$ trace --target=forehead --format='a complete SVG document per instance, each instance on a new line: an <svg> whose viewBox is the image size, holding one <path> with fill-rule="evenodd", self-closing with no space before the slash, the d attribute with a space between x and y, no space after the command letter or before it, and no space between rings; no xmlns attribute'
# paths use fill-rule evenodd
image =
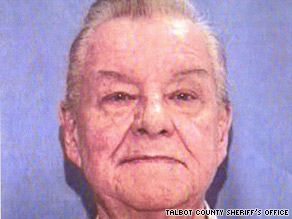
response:
<svg viewBox="0 0 292 219"><path fill-rule="evenodd" d="M143 18L132 20L129 18L119 18L108 21L95 28L88 41L88 48L86 54L85 68L87 72L92 71L97 71L101 69L116 71L126 74L133 73L137 76L155 75L155 72L162 72L165 77L168 73L172 73L178 71L182 71L193 68L203 69L207 72L212 73L212 62L208 50L205 36L202 30L189 20L166 17L155 17L153 18Z"/></svg>

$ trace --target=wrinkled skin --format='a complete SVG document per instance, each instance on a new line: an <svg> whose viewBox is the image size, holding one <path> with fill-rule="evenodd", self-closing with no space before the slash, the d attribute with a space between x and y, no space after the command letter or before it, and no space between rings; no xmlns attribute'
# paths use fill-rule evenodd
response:
<svg viewBox="0 0 292 219"><path fill-rule="evenodd" d="M84 68L82 72L83 77L80 104L75 114L62 110L61 120L64 131L66 157L83 170L85 176L99 200L98 209L101 218L165 218L165 208L202 208L206 192L218 167L226 155L228 132L230 125L230 109L226 106L218 104L216 97L216 89L213 73L212 60L207 49L206 40L199 28L189 21L164 17L134 20L122 18L109 21L96 28L93 35L90 39Z"/></svg>

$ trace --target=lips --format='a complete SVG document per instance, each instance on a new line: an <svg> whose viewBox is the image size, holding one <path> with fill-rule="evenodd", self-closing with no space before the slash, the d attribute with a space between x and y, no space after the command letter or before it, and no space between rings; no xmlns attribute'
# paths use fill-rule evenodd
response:
<svg viewBox="0 0 292 219"><path fill-rule="evenodd" d="M181 164L182 165L186 167L188 166L182 161L178 159L168 156L163 156L159 155L155 156L141 155L143 156L139 155L141 156L131 156L123 158L119 163L119 165L127 164L128 163L132 163L147 162L153 163L158 162L175 163Z"/></svg>

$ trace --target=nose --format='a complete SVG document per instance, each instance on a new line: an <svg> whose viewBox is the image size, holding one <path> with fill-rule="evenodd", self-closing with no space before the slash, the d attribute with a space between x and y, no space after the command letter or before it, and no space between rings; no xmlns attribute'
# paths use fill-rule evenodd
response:
<svg viewBox="0 0 292 219"><path fill-rule="evenodd" d="M170 136L173 134L174 130L173 124L168 111L167 107L164 102L162 97L156 94L148 98L145 98L137 108L133 128L134 135L140 135L138 136L147 135L150 137L165 136Z"/></svg>

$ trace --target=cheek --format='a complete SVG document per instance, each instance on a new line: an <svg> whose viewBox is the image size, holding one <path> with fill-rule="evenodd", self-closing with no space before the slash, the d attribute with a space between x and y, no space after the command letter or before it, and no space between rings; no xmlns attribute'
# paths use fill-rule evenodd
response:
<svg viewBox="0 0 292 219"><path fill-rule="evenodd" d="M82 163L82 167L85 177L96 193L102 193L110 188L111 191L115 191L112 184L114 180L114 168L115 166L112 159L113 154L122 142L130 127L133 119L133 115L131 112L126 114L117 116L103 112L104 111L93 109L86 109L80 117L79 125L81 123L79 134L83 150L81 155Z"/></svg>
<svg viewBox="0 0 292 219"><path fill-rule="evenodd" d="M201 112L197 115L192 117L183 115L176 116L175 121L177 132L180 136L188 153L187 159L186 161L191 177L190 176L191 185L195 194L201 194L202 191L206 191L210 184L215 174L217 167L217 143L216 138L217 134L216 123L216 114L212 111L206 110Z"/></svg>
<svg viewBox="0 0 292 219"><path fill-rule="evenodd" d="M82 117L82 123L81 127L80 136L81 140L84 151L83 157L90 163L95 163L95 165L102 162L108 161L112 154L119 145L123 140L128 131L131 126L133 118L133 112L124 113L123 115L115 115L105 112L101 110L91 109L93 110L87 110Z"/></svg>
<svg viewBox="0 0 292 219"><path fill-rule="evenodd" d="M185 144L185 146L191 155L191 160L189 161L192 165L200 167L198 169L196 168L194 169L207 171L211 170L210 166L215 165L216 161L216 148L217 144L216 139L217 139L216 118L209 113L200 113L202 114L192 117L176 117L176 123L177 130L182 140Z"/></svg>

